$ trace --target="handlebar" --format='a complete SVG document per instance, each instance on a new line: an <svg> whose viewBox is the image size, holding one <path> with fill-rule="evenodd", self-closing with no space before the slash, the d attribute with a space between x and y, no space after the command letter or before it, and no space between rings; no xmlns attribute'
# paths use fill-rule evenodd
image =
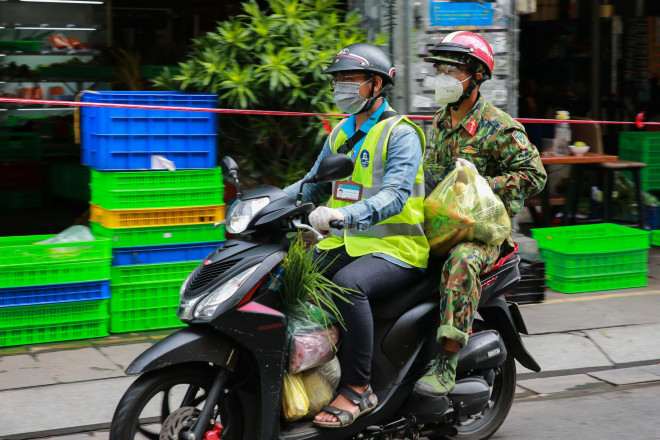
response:
<svg viewBox="0 0 660 440"><path fill-rule="evenodd" d="M329 222L330 227L331 227L335 229L342 229L346 226L345 225L344 221L340 220L333 220Z"/></svg>

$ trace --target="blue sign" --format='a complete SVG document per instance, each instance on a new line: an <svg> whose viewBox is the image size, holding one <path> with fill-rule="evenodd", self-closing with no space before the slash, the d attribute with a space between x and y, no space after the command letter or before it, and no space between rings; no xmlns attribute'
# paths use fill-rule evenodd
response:
<svg viewBox="0 0 660 440"><path fill-rule="evenodd" d="M454 27L459 26L487 26L493 24L493 12L492 3L463 2L459 3L451 3L447 2L431 1L430 6L430 26Z"/></svg>

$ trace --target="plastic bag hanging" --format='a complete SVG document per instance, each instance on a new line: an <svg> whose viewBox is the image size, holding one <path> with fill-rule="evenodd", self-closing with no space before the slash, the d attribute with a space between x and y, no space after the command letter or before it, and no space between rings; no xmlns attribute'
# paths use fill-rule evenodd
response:
<svg viewBox="0 0 660 440"><path fill-rule="evenodd" d="M465 167L457 167L448 174L436 187L426 199L424 203L425 221L425 233L432 251L437 257L445 254L456 244L461 241L472 241L477 240L487 244L501 244L510 233L511 225L510 219L502 202L498 196L493 193L487 181L480 175Z"/></svg>
<svg viewBox="0 0 660 440"><path fill-rule="evenodd" d="M301 373L293 374L285 372L284 374L282 396L282 413L286 421L291 422L298 420L307 414L309 409L309 401L304 386Z"/></svg>

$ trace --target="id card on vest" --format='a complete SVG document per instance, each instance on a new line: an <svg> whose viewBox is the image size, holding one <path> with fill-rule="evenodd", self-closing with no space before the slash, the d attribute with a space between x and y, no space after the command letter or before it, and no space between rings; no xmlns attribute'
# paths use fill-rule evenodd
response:
<svg viewBox="0 0 660 440"><path fill-rule="evenodd" d="M343 181L337 181L335 185L334 184L335 190L333 196L336 200L351 202L356 202L360 200L362 195L363 185L357 183L349 180Z"/></svg>

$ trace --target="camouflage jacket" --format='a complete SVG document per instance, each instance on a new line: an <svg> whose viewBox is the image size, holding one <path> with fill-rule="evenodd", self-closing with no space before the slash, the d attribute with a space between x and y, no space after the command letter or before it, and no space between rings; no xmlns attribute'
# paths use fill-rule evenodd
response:
<svg viewBox="0 0 660 440"><path fill-rule="evenodd" d="M449 128L451 119L448 105L442 108L434 115L431 137L431 145L425 160L425 167L431 170L436 184L442 180L453 168L457 158L464 158L473 163L479 172L489 183L495 194L499 195L512 218L523 208L524 200L538 193L544 188L547 177L537 149L528 139L523 126L506 113L480 97L475 105L466 115L457 127Z"/></svg>

